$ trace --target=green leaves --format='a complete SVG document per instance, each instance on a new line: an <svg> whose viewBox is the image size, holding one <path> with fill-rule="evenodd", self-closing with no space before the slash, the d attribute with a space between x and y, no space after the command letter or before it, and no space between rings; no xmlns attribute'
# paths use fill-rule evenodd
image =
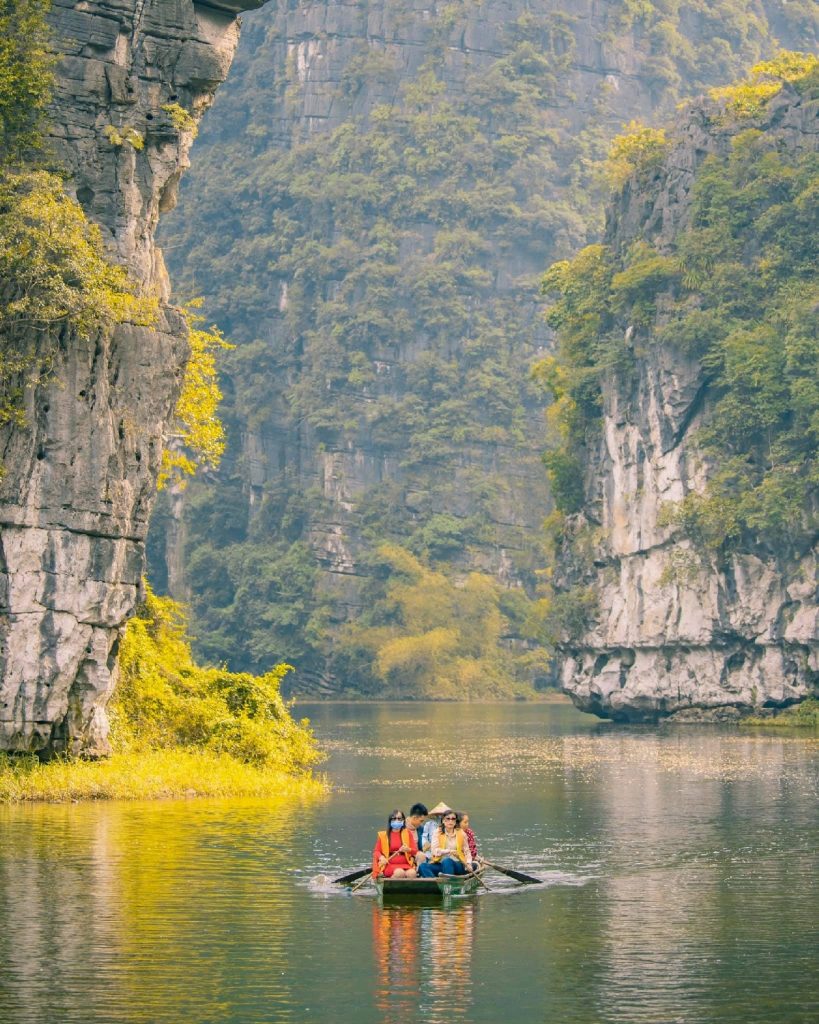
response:
<svg viewBox="0 0 819 1024"><path fill-rule="evenodd" d="M14 326L27 325L44 330L64 322L84 337L103 326L126 321L147 326L155 321L158 304L154 298L138 296L123 268L109 262L104 252L99 229L87 220L79 204L65 194L61 179L47 171L0 172L0 275L6 286L0 304L0 329L7 331Z"/></svg>
<svg viewBox="0 0 819 1024"><path fill-rule="evenodd" d="M280 692L280 683L292 667L280 663L261 676L229 672L223 668L201 667L194 663L189 646L185 609L169 599L157 597L148 589L143 607L129 623L120 648L120 682L112 706L118 748L151 749L181 747L198 748L224 754L261 768L301 772L321 759L308 728L292 719Z"/></svg>
<svg viewBox="0 0 819 1024"><path fill-rule="evenodd" d="M18 164L29 157L41 147L42 120L51 92L53 81L52 71L54 59L48 48L49 35L46 18L52 0L0 0L0 160L7 165Z"/></svg>
<svg viewBox="0 0 819 1024"><path fill-rule="evenodd" d="M501 646L501 639L510 633L510 623L501 608L504 591L490 576L470 572L462 582L455 582L397 544L382 544L376 554L386 581L379 601L375 602L361 624L348 626L340 641L350 654L357 649L366 653L366 660L388 694L420 697L467 699L521 695L528 691L529 667L521 653ZM452 536L452 517L438 516L427 535ZM522 617L530 606L521 591L524 610L516 609Z"/></svg>
<svg viewBox="0 0 819 1024"><path fill-rule="evenodd" d="M582 507L583 437L594 430L600 380L617 367L625 348L617 339L629 334L631 346L663 345L699 357L709 388L708 414L696 440L710 467L706 492L689 496L668 518L712 547L749 542L803 543L815 528L819 410L819 266L816 199L819 194L819 154L784 149L775 129L762 126L735 134L728 154L708 156L697 171L689 226L674 240L672 252L660 253L643 240L617 255L600 246L586 248L573 261L556 264L544 276L544 290L559 297L548 313L559 339L557 361L543 363L536 372L556 399L550 411L551 445L545 459L560 510L569 513ZM764 74L778 74L795 85L813 73L813 63L799 55L783 55L775 66L764 65Z"/></svg>

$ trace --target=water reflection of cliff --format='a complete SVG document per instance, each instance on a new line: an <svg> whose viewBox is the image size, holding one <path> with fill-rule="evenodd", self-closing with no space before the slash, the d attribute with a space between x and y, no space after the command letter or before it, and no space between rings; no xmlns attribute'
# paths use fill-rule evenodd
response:
<svg viewBox="0 0 819 1024"><path fill-rule="evenodd" d="M402 1019L421 1019L431 1024L446 1024L470 1019L473 998L472 953L478 900L470 899L448 907L407 905L395 906L373 904L372 910L373 955L376 967L375 1004L380 1012Z"/></svg>
<svg viewBox="0 0 819 1024"><path fill-rule="evenodd" d="M610 873L601 886L598 904L601 927L597 987L598 1013L615 1002L629 1022L677 1019L720 1020L741 989L759 1009L759 1020L777 1020L776 1011L765 1003L782 999L780 973L783 961L808 960L811 932L815 936L815 907L800 898L799 887L783 886L783 869L794 878L809 877L815 860L810 832L793 826L803 815L811 754L808 745L722 732L661 736L653 733L607 737L624 769L610 773L602 805ZM726 987L726 963L732 963L730 982ZM805 994L788 994L797 1005Z"/></svg>

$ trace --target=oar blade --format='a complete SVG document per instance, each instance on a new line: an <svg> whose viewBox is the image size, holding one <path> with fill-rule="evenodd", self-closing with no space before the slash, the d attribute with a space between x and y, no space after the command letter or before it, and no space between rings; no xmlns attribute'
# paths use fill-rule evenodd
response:
<svg viewBox="0 0 819 1024"><path fill-rule="evenodd" d="M541 884L543 880L515 870L511 868L507 873L513 878L525 884Z"/></svg>
<svg viewBox="0 0 819 1024"><path fill-rule="evenodd" d="M361 878L372 870L368 865L367 867L357 870L339 877L332 880L334 884L349 884Z"/></svg>
<svg viewBox="0 0 819 1024"><path fill-rule="evenodd" d="M488 866L524 884L542 884L543 880L514 869L503 867L488 861L484 861Z"/></svg>

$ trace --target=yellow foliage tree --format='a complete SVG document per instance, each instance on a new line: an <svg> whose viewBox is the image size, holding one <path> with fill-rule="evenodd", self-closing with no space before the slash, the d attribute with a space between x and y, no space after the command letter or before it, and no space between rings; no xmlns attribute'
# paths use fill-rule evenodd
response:
<svg viewBox="0 0 819 1024"><path fill-rule="evenodd" d="M83 337L102 327L124 322L148 325L155 323L158 305L155 297L139 295L124 268L110 262L105 253L99 228L88 220L79 204L65 193L61 179L55 174L42 170L3 173L0 177L0 278L4 284L0 298L0 330L6 336L11 329L23 326L44 331L66 323Z"/></svg>
<svg viewBox="0 0 819 1024"><path fill-rule="evenodd" d="M189 303L183 311L189 327L190 356L185 371L182 390L177 404L171 433L167 439L158 484L160 490L170 482L181 488L185 486L187 476L193 475L199 467L214 468L219 464L225 448L224 428L216 413L222 396L218 381L216 353L233 348L224 338L220 330L215 325L206 330L200 327L206 319L195 311L201 306L201 298Z"/></svg>
<svg viewBox="0 0 819 1024"><path fill-rule="evenodd" d="M376 674L396 693L432 698L460 699L531 694L531 687L516 675L517 661L502 648L502 639L508 623L500 608L501 589L491 577L473 572L460 584L429 568L407 550L397 545L386 544L379 547L379 556L390 568L392 575L387 588L387 603L395 612L391 625L366 628L350 627L348 639L372 651Z"/></svg>
<svg viewBox="0 0 819 1024"><path fill-rule="evenodd" d="M80 205L65 193L61 178L46 170L0 170L0 424L23 424L23 398L26 389L35 386L50 374L53 355L53 343L40 343L66 326L83 338L123 321L147 326L155 322L158 306L156 298L139 294L124 268L109 262L98 227L88 221Z"/></svg>
<svg viewBox="0 0 819 1024"><path fill-rule="evenodd" d="M621 190L630 177L635 174L644 178L659 168L670 146L664 129L648 127L635 119L623 126L623 132L612 140L605 167L606 178L612 190Z"/></svg>
<svg viewBox="0 0 819 1024"><path fill-rule="evenodd" d="M774 59L753 66L747 78L729 86L709 90L710 98L723 104L726 119L730 122L751 120L762 115L769 100L780 92L785 82L797 82L816 72L819 67L819 57L813 54L782 50Z"/></svg>
<svg viewBox="0 0 819 1024"><path fill-rule="evenodd" d="M110 708L113 726L112 738L117 749L195 748L230 757L261 768L293 772L302 771L321 759L306 723L295 723L280 692L280 682L292 667L283 663L261 676L230 672L223 668L201 667L194 663L186 633L187 625L184 609L171 599L158 597L148 587L143 608L129 622L121 644L119 660L120 681Z"/></svg>

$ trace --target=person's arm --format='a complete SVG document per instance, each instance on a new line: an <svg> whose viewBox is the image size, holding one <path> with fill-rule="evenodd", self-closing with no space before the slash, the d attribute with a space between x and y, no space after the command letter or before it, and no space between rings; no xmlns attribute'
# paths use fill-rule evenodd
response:
<svg viewBox="0 0 819 1024"><path fill-rule="evenodd" d="M379 838L377 836L373 851L373 858L372 871L373 877L377 877L383 867L387 862L387 859L383 855Z"/></svg>
<svg viewBox="0 0 819 1024"><path fill-rule="evenodd" d="M438 829L432 834L431 847L431 851L430 849L432 859L435 859L441 856L441 854L447 851L441 847L440 840L443 834Z"/></svg>

